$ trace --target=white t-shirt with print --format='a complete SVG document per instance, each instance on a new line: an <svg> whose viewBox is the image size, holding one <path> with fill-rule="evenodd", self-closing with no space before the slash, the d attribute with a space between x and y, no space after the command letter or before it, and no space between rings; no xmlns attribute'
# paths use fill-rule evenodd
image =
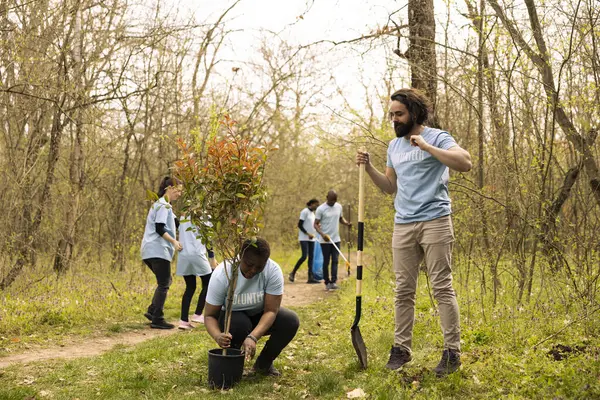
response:
<svg viewBox="0 0 600 400"><path fill-rule="evenodd" d="M429 153L411 145L408 138L395 138L390 142L387 153L387 167L394 169L397 179L397 190L394 203L395 207L395 224L401 224L428 221L452 214L448 189L449 175L449 168ZM432 146L446 150L458 145L453 137L447 132L435 128L425 127L421 134L422 138Z"/></svg>
<svg viewBox="0 0 600 400"><path fill-rule="evenodd" d="M251 279L246 279L239 268L238 273L238 278L233 303L233 311L245 311L250 315L254 315L264 311L264 295L283 295L284 289L284 280L282 271L279 265L269 258L263 271L255 276ZM231 276L231 265L230 260L219 264L212 274L207 293L206 302L215 306L221 306L225 309L228 286L228 280L225 272L224 265L227 264L228 275Z"/></svg>

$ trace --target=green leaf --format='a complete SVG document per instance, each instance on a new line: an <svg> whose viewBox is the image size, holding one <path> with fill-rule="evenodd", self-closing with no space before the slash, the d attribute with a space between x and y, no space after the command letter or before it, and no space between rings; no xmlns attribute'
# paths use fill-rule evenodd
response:
<svg viewBox="0 0 600 400"><path fill-rule="evenodd" d="M159 199L158 194L152 191L147 189L146 192L147 201L148 200L156 201Z"/></svg>
<svg viewBox="0 0 600 400"><path fill-rule="evenodd" d="M241 198L246 198L246 196L242 193L236 193L236 197Z"/></svg>

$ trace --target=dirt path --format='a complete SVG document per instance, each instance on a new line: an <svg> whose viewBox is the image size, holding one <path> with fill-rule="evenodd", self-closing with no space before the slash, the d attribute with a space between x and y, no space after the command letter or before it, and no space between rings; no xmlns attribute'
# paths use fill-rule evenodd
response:
<svg viewBox="0 0 600 400"><path fill-rule="evenodd" d="M306 284L307 278L306 273L299 272L296 276L294 284L289 282L286 274L285 278L286 280L284 288L284 295L282 301L282 306L287 307L296 307L305 306L324 299L329 294L324 289L324 284Z"/></svg>
<svg viewBox="0 0 600 400"><path fill-rule="evenodd" d="M0 370L14 364L35 362L53 359L72 359L99 355L111 349L117 345L123 345L127 346L134 345L153 338L158 337L166 336L177 333L177 330L162 330L150 329L148 325L146 329L117 334L110 336L81 339L74 339L72 344L66 346L29 350L23 353L0 358Z"/></svg>
<svg viewBox="0 0 600 400"><path fill-rule="evenodd" d="M31 350L22 353L0 358L0 369L19 363L23 364L53 359L71 359L95 356L102 354L117 345L132 346L150 339L171 335L178 333L179 329L167 330L159 330L148 328L107 336L76 340L72 345ZM288 283L286 278L285 293L281 304L286 307L295 307L304 306L323 299L329 294L324 291L324 284L306 284L306 277L299 273L295 283Z"/></svg>

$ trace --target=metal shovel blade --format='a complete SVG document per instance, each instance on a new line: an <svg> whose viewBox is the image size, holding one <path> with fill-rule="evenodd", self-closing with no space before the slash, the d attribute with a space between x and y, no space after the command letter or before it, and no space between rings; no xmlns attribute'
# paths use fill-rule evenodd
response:
<svg viewBox="0 0 600 400"><path fill-rule="evenodd" d="M362 369L367 369L367 351L366 346L362 337L359 326L353 326L351 329L351 335L352 343L358 357Z"/></svg>

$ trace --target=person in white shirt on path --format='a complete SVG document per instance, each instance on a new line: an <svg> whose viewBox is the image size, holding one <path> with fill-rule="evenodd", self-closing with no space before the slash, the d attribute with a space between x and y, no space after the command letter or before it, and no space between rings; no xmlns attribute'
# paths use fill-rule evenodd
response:
<svg viewBox="0 0 600 400"><path fill-rule="evenodd" d="M316 211L314 227L321 237L320 242L323 255L323 274L326 286L326 290L335 290L339 289L337 283L337 275L339 254L332 244L333 242L340 250L341 241L339 233L339 222L349 227L353 226L350 222L346 221L342 214L342 205L337 202L337 194L334 190L330 190L327 195L327 201L318 207ZM329 264L331 260L331 277L329 274Z"/></svg>
<svg viewBox="0 0 600 400"><path fill-rule="evenodd" d="M301 211L298 223L299 235L298 239L299 241L302 253L289 277L290 282L294 282L296 273L304 261L308 258L308 279L307 283L312 284L319 282L313 278L313 259L316 231L314 227L315 216L314 212L320 203L317 199L311 199L306 203L306 207Z"/></svg>

